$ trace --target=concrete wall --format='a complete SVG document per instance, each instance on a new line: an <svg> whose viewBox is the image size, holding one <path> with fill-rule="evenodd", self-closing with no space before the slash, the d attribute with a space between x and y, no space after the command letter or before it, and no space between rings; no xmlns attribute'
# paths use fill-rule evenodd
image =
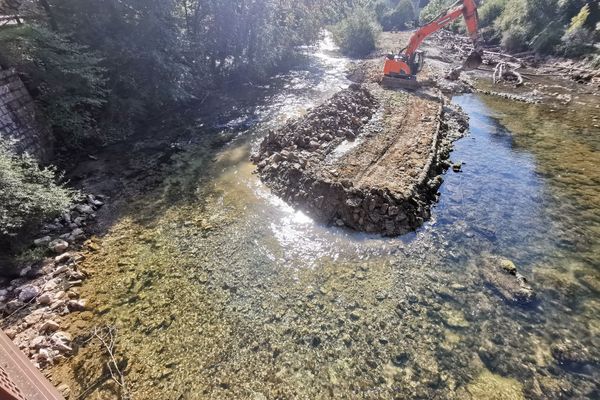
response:
<svg viewBox="0 0 600 400"><path fill-rule="evenodd" d="M14 70L0 70L0 137L5 138L11 138L15 140L15 150L19 153L26 152L35 157L42 162L47 162L53 157L53 142L50 130L43 126L36 117L36 112L33 100L17 74Z"/></svg>

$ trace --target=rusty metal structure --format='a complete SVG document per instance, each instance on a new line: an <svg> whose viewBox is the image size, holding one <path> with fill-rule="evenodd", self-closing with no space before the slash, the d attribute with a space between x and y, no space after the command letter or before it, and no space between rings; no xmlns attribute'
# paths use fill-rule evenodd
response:
<svg viewBox="0 0 600 400"><path fill-rule="evenodd" d="M0 400L65 400L55 388L1 330L0 331Z"/></svg>

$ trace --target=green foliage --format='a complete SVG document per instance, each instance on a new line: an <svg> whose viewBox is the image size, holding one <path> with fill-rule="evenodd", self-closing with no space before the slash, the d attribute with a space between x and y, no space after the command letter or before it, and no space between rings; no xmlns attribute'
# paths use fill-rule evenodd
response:
<svg viewBox="0 0 600 400"><path fill-rule="evenodd" d="M572 17L569 27L567 29L566 33L569 34L583 27L587 20L590 15L590 8L588 4L585 4L581 9L578 14Z"/></svg>
<svg viewBox="0 0 600 400"><path fill-rule="evenodd" d="M421 11L420 15L420 19L425 22L428 22L433 20L446 10L453 4L455 3L455 0L431 0Z"/></svg>
<svg viewBox="0 0 600 400"><path fill-rule="evenodd" d="M549 53L553 52L559 43L563 30L561 26L551 23L560 19L558 12L559 8L557 0L509 0L500 16L494 22L494 28L501 32L502 40L502 44L508 51L520 51L532 49L540 52Z"/></svg>
<svg viewBox="0 0 600 400"><path fill-rule="evenodd" d="M130 133L141 123L161 110L167 109L178 100L188 98L187 94L180 83L186 79L186 69L181 60L179 41L179 29L173 11L176 4L174 1L116 0L97 1L93 0L50 0L53 12L51 17L58 30L74 41L86 46L101 55L103 59L102 65L106 71L108 93L106 105L97 116L105 140L119 139Z"/></svg>
<svg viewBox="0 0 600 400"><path fill-rule="evenodd" d="M409 0L400 0L397 5L382 13L380 17L378 14L378 20L384 30L407 29L412 25L416 18L416 14L412 2Z"/></svg>
<svg viewBox="0 0 600 400"><path fill-rule="evenodd" d="M353 57L363 57L369 54L375 49L378 36L380 32L380 28L373 15L364 9L359 9L343 20L333 28L333 33L334 39L343 53Z"/></svg>
<svg viewBox="0 0 600 400"><path fill-rule="evenodd" d="M593 32L582 26L580 26L573 29L569 29L562 38L562 42L560 48L560 50L565 57L579 57L592 52L595 50L593 42L594 38Z"/></svg>
<svg viewBox="0 0 600 400"><path fill-rule="evenodd" d="M66 188L62 185L56 183L60 177L53 167L40 168L34 159L27 155L18 156L11 151L10 144L0 138L0 237L19 233L23 230L32 227L47 219L55 217L71 203L76 196L75 192Z"/></svg>
<svg viewBox="0 0 600 400"><path fill-rule="evenodd" d="M37 94L36 98L46 119L58 133L69 136L71 140L77 140L94 132L94 113L104 104L106 92L105 88L104 69L99 66L101 59L94 53L89 51L86 47L68 40L64 36L37 25L21 25L0 30L0 64L13 67L27 77L27 83L31 91Z"/></svg>
<svg viewBox="0 0 600 400"><path fill-rule="evenodd" d="M508 0L487 0L479 7L478 11L479 21L480 25L484 27L492 25L497 18L501 15L505 8Z"/></svg>

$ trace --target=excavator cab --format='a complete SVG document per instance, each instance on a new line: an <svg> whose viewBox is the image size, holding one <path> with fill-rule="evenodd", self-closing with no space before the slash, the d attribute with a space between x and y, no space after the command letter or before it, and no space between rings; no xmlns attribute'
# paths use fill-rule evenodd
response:
<svg viewBox="0 0 600 400"><path fill-rule="evenodd" d="M403 53L404 49L397 55L391 53L387 55L384 67L384 75L381 82L385 87L394 88L401 88L409 90L414 90L420 87L416 77L416 74L422 70L424 62L424 52L420 51L416 51L409 59Z"/></svg>
<svg viewBox="0 0 600 400"><path fill-rule="evenodd" d="M410 63L411 71L411 75L415 75L421 71L423 67L424 63L424 52L422 51L416 51L413 56L412 62Z"/></svg>

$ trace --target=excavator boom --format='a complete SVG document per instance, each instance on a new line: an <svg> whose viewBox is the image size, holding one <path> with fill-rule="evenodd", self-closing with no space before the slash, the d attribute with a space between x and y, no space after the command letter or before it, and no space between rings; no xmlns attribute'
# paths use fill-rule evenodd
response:
<svg viewBox="0 0 600 400"><path fill-rule="evenodd" d="M423 41L429 36L455 20L461 16L464 17L468 33L475 46L475 50L467 59L460 70L475 69L481 64L481 57L479 53L479 43L478 26L477 7L474 0L460 0L455 3L445 12L429 23L421 27L411 35L407 47L401 51L398 55L388 55L384 68L384 81L388 86L413 88L417 86L416 79L416 74L419 72L422 65L422 56L418 50ZM399 80L403 81L395 82Z"/></svg>

